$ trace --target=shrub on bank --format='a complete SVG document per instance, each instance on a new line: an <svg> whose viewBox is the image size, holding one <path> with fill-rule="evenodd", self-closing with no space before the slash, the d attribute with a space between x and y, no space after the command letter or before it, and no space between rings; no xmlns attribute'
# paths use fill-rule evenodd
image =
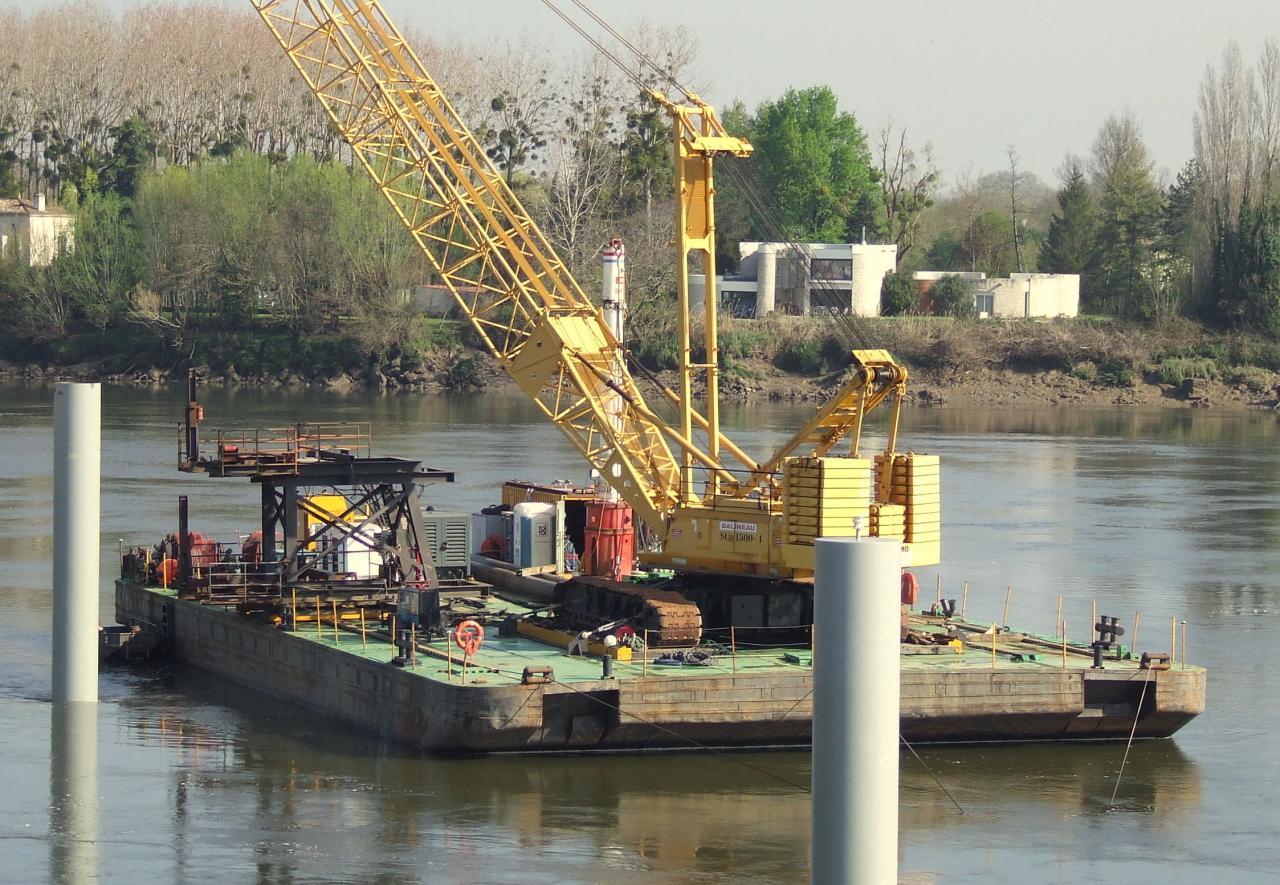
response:
<svg viewBox="0 0 1280 885"><path fill-rule="evenodd" d="M1159 362L1156 368L1156 373L1163 384L1180 385L1188 379L1215 380L1219 377L1219 371L1216 363L1212 358L1200 356L1194 357L1168 357Z"/></svg>
<svg viewBox="0 0 1280 885"><path fill-rule="evenodd" d="M823 346L820 340L811 338L787 340L780 346L774 359L775 365L784 371L801 375L818 375L824 371Z"/></svg>
<svg viewBox="0 0 1280 885"><path fill-rule="evenodd" d="M1098 375L1098 369L1097 365L1090 361L1081 361L1072 366L1070 373L1072 377L1091 383L1096 382Z"/></svg>
<svg viewBox="0 0 1280 885"><path fill-rule="evenodd" d="M1272 372L1256 366L1231 366L1224 375L1226 382L1243 387L1253 394L1260 394L1268 392L1274 388L1275 379Z"/></svg>

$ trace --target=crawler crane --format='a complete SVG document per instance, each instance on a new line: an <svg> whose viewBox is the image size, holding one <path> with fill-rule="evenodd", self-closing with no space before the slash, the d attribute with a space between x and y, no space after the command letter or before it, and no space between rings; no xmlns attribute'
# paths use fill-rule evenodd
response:
<svg viewBox="0 0 1280 885"><path fill-rule="evenodd" d="M731 442L719 422L713 164L718 157L748 157L752 145L727 133L712 107L691 93L678 100L652 89L649 94L671 118L675 178L680 367L677 391L658 385L659 401L679 414L672 422L653 409L630 372L620 342L395 25L377 0L252 0L255 8L399 218L484 344L520 387L655 534L659 543L642 561L681 573L676 586L717 623L733 622L732 595L755 594L769 623L808 623L808 602L791 598L812 577L815 538L864 533L902 538L915 566L939 561L938 461L896 451L899 414L908 372L884 350L854 350L851 377L775 454L760 462ZM700 254L706 272L705 363L694 362L688 276L690 257ZM884 403L890 410L887 449L871 460L859 457L864 416ZM702 377L705 402L695 403L695 380Z"/></svg>

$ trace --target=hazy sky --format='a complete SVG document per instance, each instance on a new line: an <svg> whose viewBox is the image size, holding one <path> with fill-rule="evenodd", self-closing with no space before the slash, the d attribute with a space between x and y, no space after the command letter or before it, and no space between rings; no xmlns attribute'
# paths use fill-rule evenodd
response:
<svg viewBox="0 0 1280 885"><path fill-rule="evenodd" d="M827 83L870 133L890 118L907 126L914 141L931 141L948 180L964 170L987 171L1005 167L1005 146L1015 144L1026 168L1050 180L1066 152L1086 153L1104 116L1127 107L1137 112L1156 162L1172 174L1191 154L1191 117L1205 64L1217 60L1228 41L1235 38L1251 61L1267 34L1280 34L1280 9L1274 0L1218 0L1214 2L1098 0L1052 3L1036 0L910 0L899 3L802 0L589 0L596 11L622 29L640 19L688 25L700 40L699 79L711 85L706 97L717 106L737 97L751 105L791 87ZM537 0L383 0L392 18L444 36L461 34L471 40L514 37L527 33L570 54L584 43ZM31 8L32 0L0 0L0 5ZM118 9L130 0L109 0Z"/></svg>
<svg viewBox="0 0 1280 885"><path fill-rule="evenodd" d="M1191 119L1205 63L1217 60L1228 41L1235 38L1251 60L1268 34L1280 34L1280 8L1274 0L1219 0L1215 2L987 0L908 0L898 3L739 0L594 0L592 8L619 27L643 18L686 24L700 36L702 79L710 84L707 98L718 105L737 97L752 105L789 87L827 83L870 132L892 117L920 141L931 141L949 180L958 171L1002 168L1007 144L1016 145L1028 169L1050 180L1066 152L1086 153L1104 116L1129 106L1138 114L1157 163L1174 173L1191 154ZM383 0L390 15L441 33L515 35L528 30L572 52L582 41L536 0L438 3L421 0Z"/></svg>

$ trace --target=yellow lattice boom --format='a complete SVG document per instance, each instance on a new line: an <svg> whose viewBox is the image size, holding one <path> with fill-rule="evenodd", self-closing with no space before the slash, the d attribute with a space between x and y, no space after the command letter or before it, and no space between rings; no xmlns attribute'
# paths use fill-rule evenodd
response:
<svg viewBox="0 0 1280 885"><path fill-rule="evenodd" d="M680 249L681 367L679 393L660 387L662 396L681 410L677 428L650 409L625 364L622 347L474 136L376 0L251 0L261 17L388 202L488 349L517 383L577 449L663 539L669 564L773 575L811 572L813 548L783 543L782 467L795 454L826 455L843 436L853 432L856 455L863 414L888 397L895 401L889 448L891 455L906 374L882 351L860 352L860 373L767 463L756 462L720 432L716 402L715 284L708 285L707 362L692 363L686 274L689 254L702 251L710 280L714 280L713 156L750 154L750 144L727 135L710 107L691 95L685 105L652 95L672 115L678 194L677 220ZM705 373L706 414L692 407L694 373ZM707 479L695 490L694 468Z"/></svg>
<svg viewBox="0 0 1280 885"><path fill-rule="evenodd" d="M657 526L681 499L680 474L671 444L714 473L724 471L690 439L654 416L629 373L617 373L619 347L593 306L474 137L376 0L252 0L254 6L410 233L491 352L573 444L638 509L640 517ZM621 403L621 415L608 415L606 403Z"/></svg>

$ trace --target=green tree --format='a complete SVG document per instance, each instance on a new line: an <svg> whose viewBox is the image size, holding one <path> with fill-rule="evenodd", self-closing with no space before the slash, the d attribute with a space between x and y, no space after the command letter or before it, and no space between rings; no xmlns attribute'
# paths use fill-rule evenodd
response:
<svg viewBox="0 0 1280 885"><path fill-rule="evenodd" d="M151 166L156 146L156 140L149 123L141 116L135 114L110 131L113 142L112 152L99 174L103 187L128 199L135 198L143 176Z"/></svg>
<svg viewBox="0 0 1280 885"><path fill-rule="evenodd" d="M919 296L916 282L910 275L903 273L889 273L884 278L881 290L881 311L883 315L890 316L904 315L915 312L919 306Z"/></svg>
<svg viewBox="0 0 1280 885"><path fill-rule="evenodd" d="M625 175L622 191L624 206L633 209L638 206L643 209L646 219L651 219L655 193L669 193L673 169L670 155L671 131L669 119L664 111L646 94L642 94L625 112L625 130L622 140L623 168Z"/></svg>
<svg viewBox="0 0 1280 885"><path fill-rule="evenodd" d="M973 287L969 281L957 275L946 275L936 281L932 289L932 296L935 314L965 319L975 317L976 311Z"/></svg>
<svg viewBox="0 0 1280 885"><path fill-rule="evenodd" d="M925 266L934 269L949 269L953 270L969 266L970 261L961 237L951 231L942 231L934 237L926 254Z"/></svg>
<svg viewBox="0 0 1280 885"><path fill-rule="evenodd" d="M1061 170L1063 184L1056 194L1057 209L1050 220L1046 237L1040 251L1038 263L1041 271L1052 273L1068 273L1081 274L1085 288L1089 283L1088 276L1094 264L1097 233L1096 211L1083 165L1079 158L1072 156L1067 158Z"/></svg>
<svg viewBox="0 0 1280 885"><path fill-rule="evenodd" d="M1016 268L1014 251L1013 226L1009 216L1000 211L986 210L975 216L965 232L961 242L968 271L983 271L990 276L1005 276Z"/></svg>
<svg viewBox="0 0 1280 885"><path fill-rule="evenodd" d="M1150 277L1163 206L1163 197L1153 178L1154 165L1143 141L1137 120L1132 113L1109 117L1104 123L1093 146L1094 186L1099 196L1097 268L1097 285L1090 288L1094 295L1089 300L1093 306L1118 315L1141 316L1147 313Z"/></svg>
<svg viewBox="0 0 1280 885"><path fill-rule="evenodd" d="M1237 224L1225 228L1213 247L1212 279L1214 297L1223 320L1239 328L1262 331L1274 337L1280 337L1280 204L1273 199L1262 199L1244 203L1241 207Z"/></svg>
<svg viewBox="0 0 1280 885"><path fill-rule="evenodd" d="M1193 270L1199 226L1197 219L1197 195L1201 187L1201 169L1193 158L1186 163L1165 192L1149 283L1148 311L1153 318L1163 319L1182 314L1194 296L1193 286L1194 276Z"/></svg>
<svg viewBox="0 0 1280 885"><path fill-rule="evenodd" d="M817 86L802 90L791 89L780 98L760 104L754 117L751 138L756 150L755 161L763 185L776 206L781 224L788 235L799 240L836 242L860 239L864 227L869 235L879 233L884 210L881 193L872 165L866 137L853 114L839 111L836 98L830 87Z"/></svg>

